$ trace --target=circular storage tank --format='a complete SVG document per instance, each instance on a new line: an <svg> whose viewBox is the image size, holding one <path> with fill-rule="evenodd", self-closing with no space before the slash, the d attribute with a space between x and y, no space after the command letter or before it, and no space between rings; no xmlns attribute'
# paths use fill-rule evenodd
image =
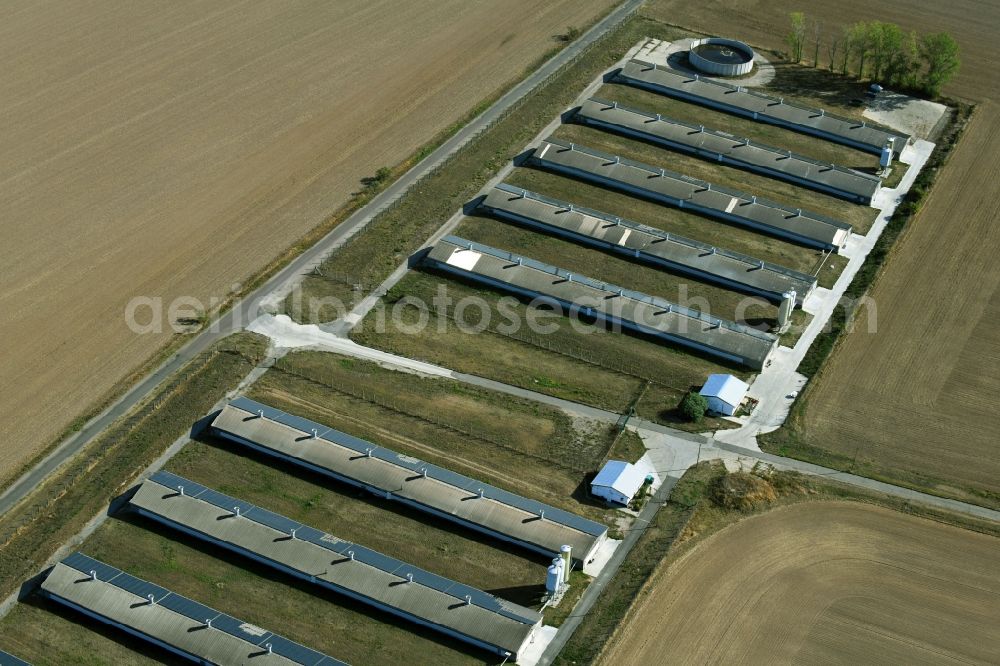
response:
<svg viewBox="0 0 1000 666"><path fill-rule="evenodd" d="M553 594L558 591L561 582L562 574L561 567L553 564L548 567L545 585L546 591Z"/></svg>
<svg viewBox="0 0 1000 666"><path fill-rule="evenodd" d="M700 71L718 76L729 77L746 75L752 71L753 67L754 52L749 46L739 41L715 37L696 40L691 44L689 52L689 61L691 65Z"/></svg>

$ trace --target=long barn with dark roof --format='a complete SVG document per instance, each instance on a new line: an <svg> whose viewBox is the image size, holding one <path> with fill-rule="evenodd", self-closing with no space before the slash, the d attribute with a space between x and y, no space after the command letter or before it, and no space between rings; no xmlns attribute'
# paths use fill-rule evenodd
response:
<svg viewBox="0 0 1000 666"><path fill-rule="evenodd" d="M55 602L145 641L168 652L200 663L223 664L260 664L266 666L347 666L342 662L269 631L238 619L77 552L56 564L41 583L41 594Z"/></svg>
<svg viewBox="0 0 1000 666"><path fill-rule="evenodd" d="M876 176L836 165L815 160L806 156L717 130L676 120L662 115L629 108L612 101L592 98L584 102L574 116L578 122L657 144L719 163L733 166L866 205L871 204L881 185L881 179Z"/></svg>
<svg viewBox="0 0 1000 666"><path fill-rule="evenodd" d="M558 555L563 545L571 545L575 559L586 562L607 538L607 526L572 513L504 490L433 464L394 451L310 420L286 413L278 409L242 397L232 401L217 415L212 424L213 432L226 439L384 497L405 503L419 510L547 555Z"/></svg>
<svg viewBox="0 0 1000 666"><path fill-rule="evenodd" d="M910 136L896 132L890 132L861 120L854 120L827 113L822 109L809 108L739 86L633 59L628 62L617 74L617 80L630 85L748 118L764 123L776 125L879 155L886 145L890 145L894 155L898 157L908 143Z"/></svg>
<svg viewBox="0 0 1000 666"><path fill-rule="evenodd" d="M303 524L162 470L141 484L129 501L129 507L138 514L316 585L500 655L515 657L534 637L543 617L535 611L518 605Z"/></svg>
<svg viewBox="0 0 1000 666"><path fill-rule="evenodd" d="M605 283L518 255L453 236L446 236L435 245L424 260L431 267L532 299L539 298L558 305L571 314L592 317L675 344L755 369L762 369L777 346L777 338L768 333L638 292Z"/></svg>
<svg viewBox="0 0 1000 666"><path fill-rule="evenodd" d="M795 291L798 306L813 291L817 282L816 277L746 255L671 233L619 217L549 197L501 182L490 190L479 206L491 215L584 244L593 246L645 263L661 267L746 293L760 296L779 304L787 292Z"/></svg>

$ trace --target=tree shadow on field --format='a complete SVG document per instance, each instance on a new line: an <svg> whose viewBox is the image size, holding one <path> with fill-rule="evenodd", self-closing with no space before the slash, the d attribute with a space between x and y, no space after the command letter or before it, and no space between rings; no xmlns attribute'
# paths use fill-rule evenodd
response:
<svg viewBox="0 0 1000 666"><path fill-rule="evenodd" d="M762 90L768 94L780 97L787 95L792 102L801 97L801 103L831 107L834 113L857 115L864 107L872 105L874 100L867 95L871 81L860 81L850 75L846 76L826 69L816 68L784 61L774 61L773 66L776 77ZM901 96L880 96L878 100L878 108L889 111L901 108L907 103L909 98ZM869 125L878 126L876 122L866 121Z"/></svg>

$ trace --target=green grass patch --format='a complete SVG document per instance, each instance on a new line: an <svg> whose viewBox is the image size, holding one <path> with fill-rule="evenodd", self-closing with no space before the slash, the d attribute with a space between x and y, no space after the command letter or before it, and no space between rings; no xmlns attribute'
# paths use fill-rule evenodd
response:
<svg viewBox="0 0 1000 666"><path fill-rule="evenodd" d="M612 426L585 419L574 419L558 409L444 378L431 378L390 370L369 362L340 358L330 353L302 352L283 357L250 391L252 397L392 449L428 461L509 490L599 520L607 520L608 510L588 499L584 479L601 464L614 440Z"/></svg>
<svg viewBox="0 0 1000 666"><path fill-rule="evenodd" d="M690 422L680 413L678 407L686 391L682 392L657 385L651 384L636 406L636 415L641 418L677 429L692 432L705 432L736 428L738 425L725 419L707 416L697 423Z"/></svg>
<svg viewBox="0 0 1000 666"><path fill-rule="evenodd" d="M572 571L570 575L569 587L565 592L557 607L546 607L543 612L544 616L543 624L557 627L561 626L571 614L574 608L593 579L579 571Z"/></svg>
<svg viewBox="0 0 1000 666"><path fill-rule="evenodd" d="M646 454L646 448L640 436L633 430L625 428L617 438L607 457L608 459L623 460L627 462L634 463Z"/></svg>
<svg viewBox="0 0 1000 666"><path fill-rule="evenodd" d="M680 396L694 385L701 385L708 374L730 370L745 377L745 371L724 367L711 360L637 336L611 331L567 317L560 313L533 307L507 296L435 274L412 271L384 298L390 315L380 327L376 309L352 331L352 337L359 343L536 391L621 413L630 406L648 381ZM418 331L392 324L394 317L407 326L421 322L417 299L435 312L425 311L427 325ZM475 296L488 310L470 307L456 313L456 303ZM440 287L452 298L450 305L433 303ZM506 320L520 322L517 326L503 327ZM461 317L463 326L456 324L455 317ZM527 321L538 323L533 331Z"/></svg>

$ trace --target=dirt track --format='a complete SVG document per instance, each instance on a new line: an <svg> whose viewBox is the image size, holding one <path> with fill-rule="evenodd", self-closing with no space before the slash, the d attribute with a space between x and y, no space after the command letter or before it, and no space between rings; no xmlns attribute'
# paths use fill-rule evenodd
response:
<svg viewBox="0 0 1000 666"><path fill-rule="evenodd" d="M1000 540L872 506L846 503L820 502L787 507L744 520L703 541L658 576L654 587L637 603L624 629L617 633L600 663L610 665L669 663L801 663L989 663L1000 653L1000 637L994 624L1000 615Z"/></svg>
<svg viewBox="0 0 1000 666"><path fill-rule="evenodd" d="M520 76L527 67L556 44L552 37L570 25L583 25L613 3L609 0L493 3L437 0L433 3L403 3L381 0L364 3L225 1L121 4L92 0L73 4L50 1L6 3L0 11L0 116L0 196L4 237L0 250L0 336L5 343L0 362L0 430L5 436L1 475L25 462L75 416L151 355L170 334L136 336L124 324L123 309L132 296L194 296L207 304L262 267L342 204L364 176L404 158L485 98Z"/></svg>

